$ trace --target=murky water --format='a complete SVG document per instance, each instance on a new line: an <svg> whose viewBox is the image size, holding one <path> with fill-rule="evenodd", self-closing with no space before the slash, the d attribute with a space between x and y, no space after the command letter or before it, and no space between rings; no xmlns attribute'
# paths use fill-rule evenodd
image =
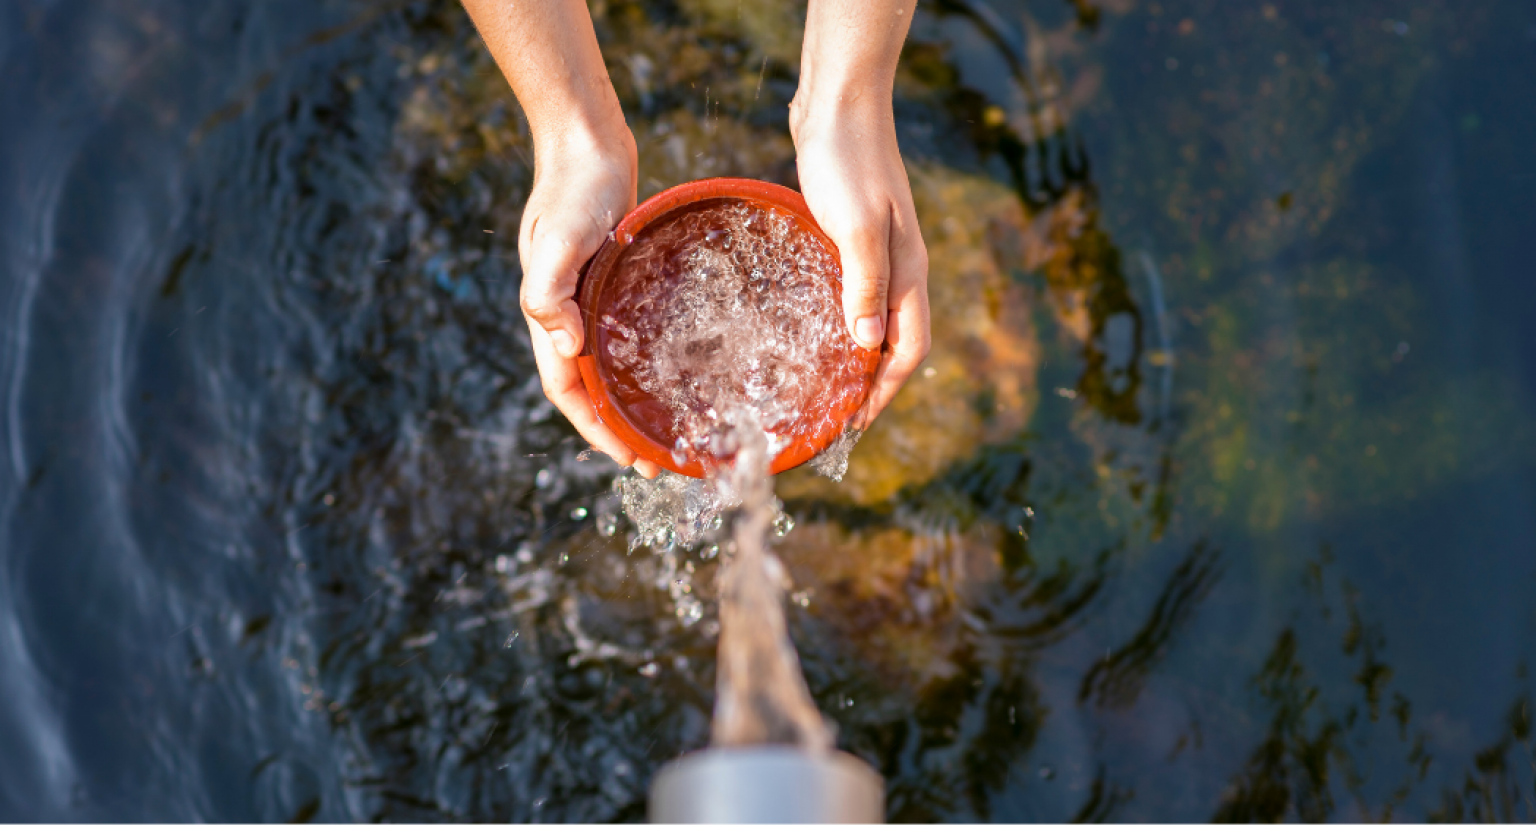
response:
<svg viewBox="0 0 1536 826"><path fill-rule="evenodd" d="M922 5L898 83L897 121L933 266L934 354L855 450L841 485L800 470L777 479L793 528L775 546L792 580L788 620L816 706L836 724L837 743L882 770L892 819L1536 819L1530 668L1536 651L1530 231L1536 208L1536 11L1528 3L950 0ZM460 9L444 4L23 1L0 6L0 256L0 453L0 687L0 811L10 818L638 820L656 767L710 741L719 554L638 545L618 515L612 465L592 458L541 396L516 308L518 211L531 181L526 127ZM727 173L795 183L784 109L793 92L798 36L792 3L595 3L609 64L641 148L641 197L683 180ZM697 620L678 605L703 594Z"/></svg>

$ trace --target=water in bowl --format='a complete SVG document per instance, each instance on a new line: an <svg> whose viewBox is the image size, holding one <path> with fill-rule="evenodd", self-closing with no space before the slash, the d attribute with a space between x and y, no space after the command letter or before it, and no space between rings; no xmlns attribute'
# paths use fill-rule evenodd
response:
<svg viewBox="0 0 1536 826"><path fill-rule="evenodd" d="M750 409L767 434L769 459L788 443L841 429L834 412L848 408L864 388L859 348L845 328L841 307L841 273L836 256L793 216L774 208L737 200L709 199L649 224L626 249L616 266L626 277L615 280L599 309L596 348L607 367L616 399L645 434L673 448L675 461L729 459L722 413L735 405Z"/></svg>

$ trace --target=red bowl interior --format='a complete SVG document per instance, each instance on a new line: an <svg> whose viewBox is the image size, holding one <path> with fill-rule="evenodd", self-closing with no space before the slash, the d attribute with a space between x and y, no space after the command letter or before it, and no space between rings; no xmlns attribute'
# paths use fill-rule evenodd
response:
<svg viewBox="0 0 1536 826"><path fill-rule="evenodd" d="M718 178L690 182L653 196L626 216L595 254L584 271L577 295L585 326L585 347L577 362L598 417L624 442L641 457L675 472L695 477L705 476L705 460L692 454L679 463L671 453L676 436L664 442L648 433L658 426L622 403L610 386L614 372L595 350L599 329L597 307L604 289L626 274L617 267L626 248L640 238L644 229L670 213L713 199L744 201L790 215L835 258L838 250L816 224L799 193L778 185L750 179ZM777 473L802 464L830 445L867 400L881 352L856 347L858 392L846 395L840 408L832 411L809 433L790 442L771 460L770 473Z"/></svg>

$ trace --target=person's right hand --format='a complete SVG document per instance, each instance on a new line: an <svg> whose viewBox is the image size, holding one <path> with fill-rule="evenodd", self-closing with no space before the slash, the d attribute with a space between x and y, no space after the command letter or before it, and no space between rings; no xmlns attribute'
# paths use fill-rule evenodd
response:
<svg viewBox="0 0 1536 826"><path fill-rule="evenodd" d="M637 156L634 140L627 128L619 127L620 134L591 136L576 128L538 144L534 186L523 215L518 246L523 273L519 299L529 330L544 393L590 444L624 466L632 465L645 477L654 478L661 468L639 457L597 418L593 403L582 382L576 359L583 346L584 327L575 299L580 270L607 237L613 228L636 204Z"/></svg>

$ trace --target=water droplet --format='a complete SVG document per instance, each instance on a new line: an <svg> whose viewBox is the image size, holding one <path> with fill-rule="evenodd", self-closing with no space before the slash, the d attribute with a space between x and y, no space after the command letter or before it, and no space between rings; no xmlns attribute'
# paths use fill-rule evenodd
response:
<svg viewBox="0 0 1536 826"><path fill-rule="evenodd" d="M681 620L685 628L694 625L703 615L703 608L701 603L695 599L689 599L684 603L679 605L676 610L677 617Z"/></svg>
<svg viewBox="0 0 1536 826"><path fill-rule="evenodd" d="M613 513L601 513L597 518L596 522L599 533L604 536L613 536L617 531L618 519Z"/></svg>
<svg viewBox="0 0 1536 826"><path fill-rule="evenodd" d="M571 511L570 515L573 520L578 521L584 520L588 515L588 508L578 506Z"/></svg>
<svg viewBox="0 0 1536 826"><path fill-rule="evenodd" d="M776 537L783 537L789 533L795 527L795 520L789 514L781 512L773 521L772 528L773 532Z"/></svg>
<svg viewBox="0 0 1536 826"><path fill-rule="evenodd" d="M659 669L658 665L653 662L648 662L638 669L640 674L648 678L653 677L658 673Z"/></svg>
<svg viewBox="0 0 1536 826"><path fill-rule="evenodd" d="M559 559L559 564L563 566L568 563L569 559L569 553L561 552Z"/></svg>
<svg viewBox="0 0 1536 826"><path fill-rule="evenodd" d="M547 468L543 468L537 472L535 479L535 486L541 489L548 487L553 480L554 475L551 469Z"/></svg>
<svg viewBox="0 0 1536 826"><path fill-rule="evenodd" d="M719 554L720 548L718 544L714 544L705 549L701 554L701 557L706 560L714 559Z"/></svg>
<svg viewBox="0 0 1536 826"><path fill-rule="evenodd" d="M495 560L494 566L496 573L505 574L511 571L512 567L512 561L506 555L502 554L497 556Z"/></svg>

